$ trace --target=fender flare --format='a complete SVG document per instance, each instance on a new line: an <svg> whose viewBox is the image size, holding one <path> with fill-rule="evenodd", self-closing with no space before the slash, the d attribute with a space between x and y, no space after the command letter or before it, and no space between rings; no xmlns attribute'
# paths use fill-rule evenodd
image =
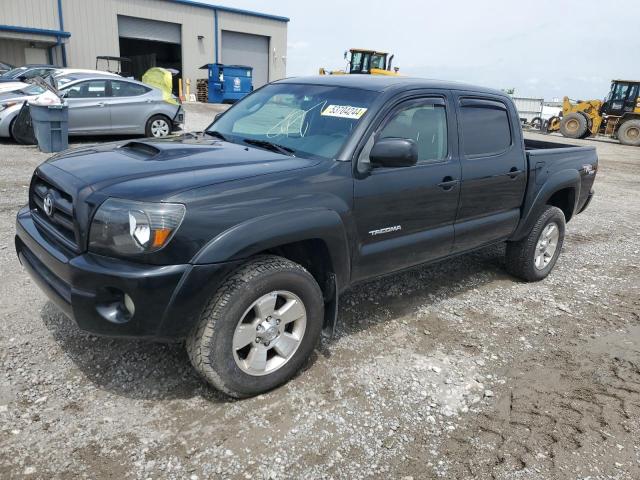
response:
<svg viewBox="0 0 640 480"><path fill-rule="evenodd" d="M331 261L330 271L335 274L338 289L342 290L348 284L350 277L350 251L344 224L339 214L334 210L309 208L271 214L247 220L228 229L219 234L204 246L193 258L191 263L196 264L220 263L245 259L251 256L276 247L300 241L318 239L326 243Z"/></svg>
<svg viewBox="0 0 640 480"><path fill-rule="evenodd" d="M567 169L555 173L550 176L538 190L532 201L525 199L524 214L518 227L509 240L516 241L525 237L530 231L542 212L548 201L556 192L568 188L573 188L575 192L574 198L573 213L575 214L578 200L580 197L581 181L580 174L577 170Z"/></svg>

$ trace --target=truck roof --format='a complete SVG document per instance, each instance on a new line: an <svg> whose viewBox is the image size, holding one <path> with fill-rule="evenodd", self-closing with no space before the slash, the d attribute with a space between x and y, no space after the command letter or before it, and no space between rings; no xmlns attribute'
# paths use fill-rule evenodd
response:
<svg viewBox="0 0 640 480"><path fill-rule="evenodd" d="M394 88L403 89L430 88L458 90L470 90L475 92L497 94L507 96L504 92L497 90L468 84L459 82L399 76L367 75L326 75L295 77L291 77L274 82L277 83L288 83L316 85L337 86L375 91L380 92Z"/></svg>

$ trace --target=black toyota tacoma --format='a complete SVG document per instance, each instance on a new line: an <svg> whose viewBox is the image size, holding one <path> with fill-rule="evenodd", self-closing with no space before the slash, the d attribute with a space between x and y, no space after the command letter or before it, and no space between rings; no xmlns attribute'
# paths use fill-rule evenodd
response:
<svg viewBox="0 0 640 480"><path fill-rule="evenodd" d="M163 140L126 141L75 149L54 156L35 169L29 191L29 204L17 214L16 248L20 261L47 295L83 329L94 334L166 340L184 340L193 365L208 382L230 396L245 397L267 391L289 380L309 357L323 331L331 332L337 319L339 294L358 282L506 241L506 269L521 280L536 281L548 276L562 249L566 222L588 207L598 163L595 149L525 140L512 99L498 91L453 83L404 78L355 76L286 79L262 87L218 117L206 131Z"/></svg>

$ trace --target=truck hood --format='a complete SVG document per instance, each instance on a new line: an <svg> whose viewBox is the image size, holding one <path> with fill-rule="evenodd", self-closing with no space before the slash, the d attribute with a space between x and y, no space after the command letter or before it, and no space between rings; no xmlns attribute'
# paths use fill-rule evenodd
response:
<svg viewBox="0 0 640 480"><path fill-rule="evenodd" d="M44 169L49 166L57 168L78 179L81 184L108 195L132 199L162 199L186 190L233 180L309 167L321 161L294 157L192 134L187 134L180 137L168 139L125 141L73 149L54 156L45 162Z"/></svg>

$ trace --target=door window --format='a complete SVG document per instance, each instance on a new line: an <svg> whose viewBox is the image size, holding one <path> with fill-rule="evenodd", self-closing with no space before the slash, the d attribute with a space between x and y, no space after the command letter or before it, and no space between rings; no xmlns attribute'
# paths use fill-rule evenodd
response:
<svg viewBox="0 0 640 480"><path fill-rule="evenodd" d="M142 95L148 92L149 89L141 85L129 82L119 81L111 81L111 87L112 91L111 96L116 97L129 97Z"/></svg>
<svg viewBox="0 0 640 480"><path fill-rule="evenodd" d="M461 105L461 116L463 147L463 151L466 157L471 157L495 155L505 152L512 144L510 125L507 110L498 102L480 100L478 104Z"/></svg>
<svg viewBox="0 0 640 480"><path fill-rule="evenodd" d="M435 162L445 159L447 155L447 123L445 106L437 104L413 103L396 112L377 135L377 139L388 138L403 138L415 140L418 147L418 161L422 163Z"/></svg>
<svg viewBox="0 0 640 480"><path fill-rule="evenodd" d="M102 98L106 96L106 80L94 80L77 83L65 89L67 93L67 98Z"/></svg>

